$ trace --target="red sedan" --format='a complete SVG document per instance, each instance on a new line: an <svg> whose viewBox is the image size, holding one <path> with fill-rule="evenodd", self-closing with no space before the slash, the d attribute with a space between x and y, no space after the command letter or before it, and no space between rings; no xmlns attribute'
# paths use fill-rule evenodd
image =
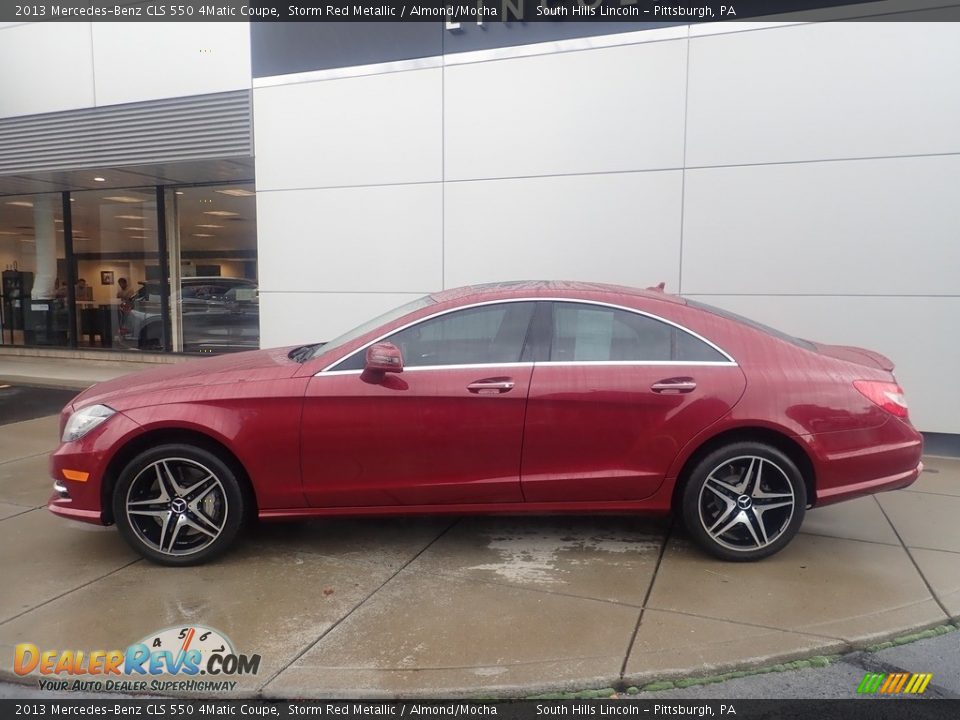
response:
<svg viewBox="0 0 960 720"><path fill-rule="evenodd" d="M922 438L912 425L890 360L873 351L801 340L718 309L662 292L584 283L522 282L455 289L423 297L325 344L257 351L180 364L99 384L81 394L61 412L62 443L50 458L55 487L48 509L67 518L117 526L126 540L147 558L170 566L204 562L232 545L245 521L316 516L432 513L675 512L703 549L725 560L756 560L781 550L797 532L807 508L910 485L921 471Z"/></svg>

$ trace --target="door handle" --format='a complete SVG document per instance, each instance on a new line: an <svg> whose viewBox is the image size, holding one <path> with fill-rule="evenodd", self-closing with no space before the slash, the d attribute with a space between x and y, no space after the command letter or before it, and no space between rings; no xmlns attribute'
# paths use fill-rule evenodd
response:
<svg viewBox="0 0 960 720"><path fill-rule="evenodd" d="M696 389L697 385L693 378L684 377L678 378L670 378L659 381L651 385L651 390L656 393L667 394L689 393Z"/></svg>
<svg viewBox="0 0 960 720"><path fill-rule="evenodd" d="M513 389L515 385L514 381L508 378L491 378L473 382L466 387L471 393L478 394L500 394L508 392Z"/></svg>

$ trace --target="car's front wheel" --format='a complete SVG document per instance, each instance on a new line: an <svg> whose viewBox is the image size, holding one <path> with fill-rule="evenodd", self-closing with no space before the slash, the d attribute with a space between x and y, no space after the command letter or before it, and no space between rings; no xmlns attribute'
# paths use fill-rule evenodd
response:
<svg viewBox="0 0 960 720"><path fill-rule="evenodd" d="M203 563L226 550L235 540L245 516L245 499L234 471L217 455L203 448L185 444L166 444L144 451L131 460L122 471L114 489L113 510L116 523L125 540L146 558L164 565L181 566Z"/></svg>
<svg viewBox="0 0 960 720"><path fill-rule="evenodd" d="M807 501L804 480L795 463L784 453L775 447L760 442L736 442L713 451L700 460L690 472L682 494L682 515L685 526L692 537L707 552L724 560L741 561L757 560L774 554L786 546L798 531L803 520Z"/></svg>

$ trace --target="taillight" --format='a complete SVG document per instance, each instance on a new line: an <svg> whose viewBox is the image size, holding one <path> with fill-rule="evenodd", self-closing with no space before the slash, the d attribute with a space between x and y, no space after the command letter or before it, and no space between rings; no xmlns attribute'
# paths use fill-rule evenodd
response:
<svg viewBox="0 0 960 720"><path fill-rule="evenodd" d="M853 383L855 388L872 402L894 416L904 419L908 417L908 408L903 389L895 382L863 380L858 380Z"/></svg>

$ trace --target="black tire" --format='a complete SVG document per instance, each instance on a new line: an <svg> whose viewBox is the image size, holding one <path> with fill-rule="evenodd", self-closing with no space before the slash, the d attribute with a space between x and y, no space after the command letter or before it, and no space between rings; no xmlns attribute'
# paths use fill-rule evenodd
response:
<svg viewBox="0 0 960 720"><path fill-rule="evenodd" d="M755 561L777 553L787 545L797 533L802 523L807 502L806 486L802 475L794 462L785 453L774 447L760 442L744 441L724 446L706 454L691 470L686 480L681 497L681 513L685 527L696 543L709 554L727 561Z"/></svg>
<svg viewBox="0 0 960 720"><path fill-rule="evenodd" d="M122 471L114 489L112 504L115 521L122 536L132 548L149 560L166 566L186 566L204 563L221 554L233 544L244 522L248 504L235 473L223 459L211 451L194 445L176 443L162 445L142 452L130 461Z"/></svg>

